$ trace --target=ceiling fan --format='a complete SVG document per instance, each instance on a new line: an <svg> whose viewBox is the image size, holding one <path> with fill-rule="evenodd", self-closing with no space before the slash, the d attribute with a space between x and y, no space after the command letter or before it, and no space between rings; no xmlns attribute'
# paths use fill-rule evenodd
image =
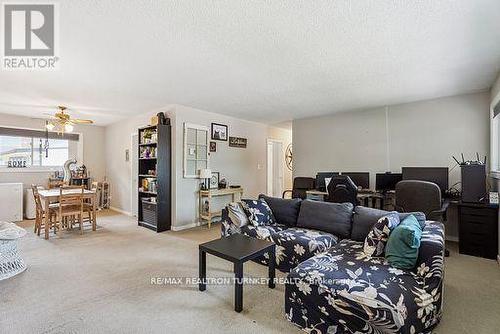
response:
<svg viewBox="0 0 500 334"><path fill-rule="evenodd" d="M45 126L48 131L51 131L55 129L60 133L69 132L73 132L75 124L93 124L93 121L88 119L78 119L72 118L66 111L68 107L62 106L58 106L59 111L52 115L48 114L51 118L51 120L47 121Z"/></svg>

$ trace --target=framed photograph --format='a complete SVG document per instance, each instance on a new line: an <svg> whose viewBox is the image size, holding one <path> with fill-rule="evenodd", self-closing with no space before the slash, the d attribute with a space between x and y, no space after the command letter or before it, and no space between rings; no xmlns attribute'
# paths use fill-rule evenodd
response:
<svg viewBox="0 0 500 334"><path fill-rule="evenodd" d="M246 148L247 146L247 140L246 138L236 137L229 137L229 146L231 147Z"/></svg>
<svg viewBox="0 0 500 334"><path fill-rule="evenodd" d="M210 141L210 152L216 152L216 148L217 148L216 142L212 141Z"/></svg>
<svg viewBox="0 0 500 334"><path fill-rule="evenodd" d="M228 139L228 126L226 125L215 123L211 123L211 138L212 140L216 140L227 141Z"/></svg>
<svg viewBox="0 0 500 334"><path fill-rule="evenodd" d="M210 179L210 189L218 189L219 179L220 175L219 172L212 172L212 175Z"/></svg>

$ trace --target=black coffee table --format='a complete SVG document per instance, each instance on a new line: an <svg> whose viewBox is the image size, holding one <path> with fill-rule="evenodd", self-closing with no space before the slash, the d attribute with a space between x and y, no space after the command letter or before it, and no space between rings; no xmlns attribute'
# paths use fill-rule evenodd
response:
<svg viewBox="0 0 500 334"><path fill-rule="evenodd" d="M234 263L235 283L235 312L241 312L243 304L243 266L244 262L254 259L266 253L269 253L269 281L268 285L270 289L275 287L275 244L269 241L252 238L241 234L235 234L230 236L204 243L199 245L199 276L200 280L199 287L200 291L206 291L206 252Z"/></svg>

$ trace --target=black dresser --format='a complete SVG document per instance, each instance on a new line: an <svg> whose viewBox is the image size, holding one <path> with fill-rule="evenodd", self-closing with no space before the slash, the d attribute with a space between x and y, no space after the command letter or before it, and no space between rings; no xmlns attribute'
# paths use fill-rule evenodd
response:
<svg viewBox="0 0 500 334"><path fill-rule="evenodd" d="M498 252L498 205L483 203L470 203L460 202L458 205L459 227L459 253L476 256L492 259L496 259Z"/></svg>

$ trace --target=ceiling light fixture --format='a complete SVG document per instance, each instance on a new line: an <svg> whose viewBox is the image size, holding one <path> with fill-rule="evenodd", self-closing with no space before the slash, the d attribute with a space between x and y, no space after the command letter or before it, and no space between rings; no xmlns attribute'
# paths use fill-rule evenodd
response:
<svg viewBox="0 0 500 334"><path fill-rule="evenodd" d="M93 124L93 120L83 119L79 119L71 118L67 111L67 107L63 106L58 106L59 111L53 115L49 114L52 120L46 121L45 127L47 131L56 131L60 134L64 134L64 132L73 132L75 124Z"/></svg>
<svg viewBox="0 0 500 334"><path fill-rule="evenodd" d="M46 128L48 131L52 131L55 127L55 125L51 122L47 122L46 124Z"/></svg>

